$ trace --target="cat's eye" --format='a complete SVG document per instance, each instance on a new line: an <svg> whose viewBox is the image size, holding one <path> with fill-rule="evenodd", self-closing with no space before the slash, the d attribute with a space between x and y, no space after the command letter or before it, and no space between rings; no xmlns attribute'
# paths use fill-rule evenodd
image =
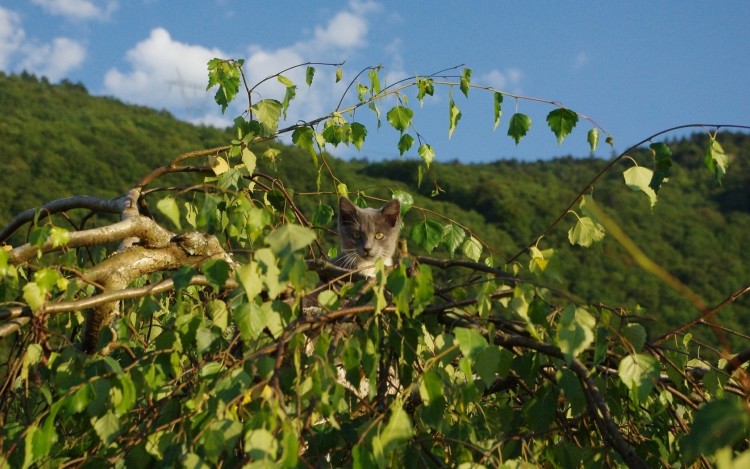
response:
<svg viewBox="0 0 750 469"><path fill-rule="evenodd" d="M380 240L383 239L384 235L382 232L377 232L374 237L376 240Z"/></svg>
<svg viewBox="0 0 750 469"><path fill-rule="evenodd" d="M356 240L360 239L361 235L362 234L358 231L353 231L352 234L352 238L354 238Z"/></svg>

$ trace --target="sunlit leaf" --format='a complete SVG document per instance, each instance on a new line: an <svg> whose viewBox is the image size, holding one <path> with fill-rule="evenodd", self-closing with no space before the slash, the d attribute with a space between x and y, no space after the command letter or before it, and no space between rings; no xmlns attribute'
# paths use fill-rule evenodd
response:
<svg viewBox="0 0 750 469"><path fill-rule="evenodd" d="M415 225L414 225L411 231L411 236L412 240L429 253L433 251L438 246L442 240L443 232L443 226L436 222L431 220L425 220Z"/></svg>
<svg viewBox="0 0 750 469"><path fill-rule="evenodd" d="M499 125L502 114L502 110L503 94L499 92L493 92L493 105L494 121L493 130L495 130Z"/></svg>
<svg viewBox="0 0 750 469"><path fill-rule="evenodd" d="M605 231L601 224L597 223L591 218L587 216L577 217L575 225L568 231L568 237L571 244L577 244L585 247L589 247L595 242L602 240L605 235Z"/></svg>
<svg viewBox="0 0 750 469"><path fill-rule="evenodd" d="M469 93L472 71L472 70L468 68L464 68L460 79L460 83L459 87L463 94L468 98L468 93Z"/></svg>
<svg viewBox="0 0 750 469"><path fill-rule="evenodd" d="M337 83L342 80L343 75L343 71L341 67L337 67L335 75L335 82Z"/></svg>
<svg viewBox="0 0 750 469"><path fill-rule="evenodd" d="M635 191L643 191L649 198L651 207L654 207L657 201L657 193L649 186L653 178L653 171L648 168L638 166L634 166L623 172L623 175L626 185Z"/></svg>
<svg viewBox="0 0 750 469"><path fill-rule="evenodd" d="M508 131L508 135L518 144L520 141L527 133L530 129L531 125L531 119L527 115L519 113L515 113L510 120Z"/></svg>
<svg viewBox="0 0 750 469"><path fill-rule="evenodd" d="M443 242L452 258L454 256L455 252L464 242L466 238L466 233L464 229L454 223L450 223L443 226Z"/></svg>
<svg viewBox="0 0 750 469"><path fill-rule="evenodd" d="M451 138L453 134L458 123L462 116L460 109L456 105L452 97L449 101L449 138Z"/></svg>
<svg viewBox="0 0 750 469"><path fill-rule="evenodd" d="M110 444L122 431L119 419L112 411L106 413L101 417L92 417L91 422L97 435L98 435L101 441L105 446Z"/></svg>
<svg viewBox="0 0 750 469"><path fill-rule="evenodd" d="M411 148L414 142L414 138L410 134L406 133L401 136L397 145L401 156Z"/></svg>
<svg viewBox="0 0 750 469"><path fill-rule="evenodd" d="M475 262L479 260L482 252L482 246L480 242L473 236L469 236L469 238L463 243L462 248L462 253Z"/></svg>
<svg viewBox="0 0 750 469"><path fill-rule="evenodd" d="M281 116L282 105L278 100L272 99L264 99L254 104L252 108L257 119L269 135L275 134L278 129L279 120Z"/></svg>
<svg viewBox="0 0 750 469"><path fill-rule="evenodd" d="M397 130L402 133L409 127L413 116L413 110L409 108L400 105L392 108L386 115L388 122Z"/></svg>
<svg viewBox="0 0 750 469"><path fill-rule="evenodd" d="M316 238L315 231L299 225L291 224L285 224L272 232L267 236L265 241L271 248L274 253L279 257L284 257L294 252L305 248L313 242Z"/></svg>
<svg viewBox="0 0 750 469"><path fill-rule="evenodd" d="M557 332L557 344L569 363L574 358L575 358L592 344L594 339L594 329L596 322L595 318L587 311L580 307L570 306L563 310L560 322L560 326Z"/></svg>
<svg viewBox="0 0 750 469"><path fill-rule="evenodd" d="M591 128L587 134L587 140L589 144L591 152L595 152L598 145L599 139L599 133L598 129L594 128Z"/></svg>
<svg viewBox="0 0 750 469"><path fill-rule="evenodd" d="M418 148L418 153L428 168L434 159L435 155L434 151L430 145L425 143L425 144L420 145L419 150Z"/></svg>
<svg viewBox="0 0 750 469"><path fill-rule="evenodd" d="M353 122L350 127L351 131L350 138L351 141L358 150L361 150L362 146L367 135L367 130L365 126L357 122Z"/></svg>
<svg viewBox="0 0 750 469"><path fill-rule="evenodd" d="M630 391L631 397L635 403L642 402L656 385L656 381L659 377L660 367L659 363L653 356L642 354L628 355L621 360L618 369L618 374L621 380L627 387Z"/></svg>
<svg viewBox="0 0 750 469"><path fill-rule="evenodd" d="M432 79L424 78L419 78L417 81L417 89L418 87L417 98L422 106L423 104L423 100L425 95L434 96L434 83Z"/></svg>
<svg viewBox="0 0 750 469"><path fill-rule="evenodd" d="M247 172L252 175L256 169L257 159L256 155L252 151L247 148L243 148L241 155L242 161L245 166Z"/></svg>
<svg viewBox="0 0 750 469"><path fill-rule="evenodd" d="M392 198L399 200L400 204L400 212L402 216L408 212L411 208L414 202L413 196L409 193L401 189L395 189L392 194Z"/></svg>
<svg viewBox="0 0 750 469"><path fill-rule="evenodd" d="M485 337L480 334L477 330L468 328L458 327L454 329L454 335L456 336L456 340L463 355L467 357L476 358L476 356L488 346L488 343Z"/></svg>
<svg viewBox="0 0 750 469"><path fill-rule="evenodd" d="M717 184L721 184L723 176L726 174L727 167L729 163L729 159L721 144L712 136L710 140L709 146L704 159L704 163L707 168L712 174Z"/></svg>
<svg viewBox="0 0 750 469"><path fill-rule="evenodd" d="M578 115L574 112L568 109L563 108L559 108L550 112L547 116L546 120L550 128L556 137L559 145L560 145L566 136L569 135L577 123L578 119Z"/></svg>

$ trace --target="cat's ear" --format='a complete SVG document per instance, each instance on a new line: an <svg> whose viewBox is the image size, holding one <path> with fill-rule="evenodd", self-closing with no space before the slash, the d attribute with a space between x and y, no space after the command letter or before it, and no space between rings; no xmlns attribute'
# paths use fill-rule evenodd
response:
<svg viewBox="0 0 750 469"><path fill-rule="evenodd" d="M398 199L393 199L390 201L381 208L381 213L386 221L391 227L396 226L399 219L400 213L400 203Z"/></svg>
<svg viewBox="0 0 750 469"><path fill-rule="evenodd" d="M344 197L339 197L339 216L341 220L351 219L356 216L357 210L356 206L348 199Z"/></svg>

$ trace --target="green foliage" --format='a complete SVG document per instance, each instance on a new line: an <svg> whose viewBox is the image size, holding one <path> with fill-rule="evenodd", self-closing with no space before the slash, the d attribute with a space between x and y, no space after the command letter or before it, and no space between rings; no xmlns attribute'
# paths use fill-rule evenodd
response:
<svg viewBox="0 0 750 469"><path fill-rule="evenodd" d="M0 289L6 305L0 312L0 462L13 467L47 467L77 464L158 467L359 467L540 465L553 467L672 466L695 463L741 464L750 427L743 371L724 367L729 355L711 351L743 341L742 289L724 304L727 317L706 306L727 336L714 337L697 322L675 331L698 314L688 300L632 266L627 251L606 235L592 208L593 195L641 248L715 305L746 283L748 213L735 196L746 195L744 161L730 158L749 146L745 135L714 134L633 151L621 176L613 170L597 179L602 161L563 159L545 163L469 165L436 162L433 149L414 128L417 118L400 88L383 87L376 67L352 91L380 118L376 104L395 94L399 101L385 116L399 134L396 149L405 154L419 138L419 158L373 164L356 160L345 163L325 153L326 144L363 146L368 128L350 120L356 108L338 110L290 130L294 148L271 143L296 95L296 84L278 74L284 95L247 104L251 114L237 120L232 135L196 129L212 150L185 154L172 135L187 128L161 115L137 109L110 114L126 121L132 112L159 126L174 160L155 160L156 172L133 175L127 184L99 191L107 199L142 183L139 207L162 227L201 231L172 233L154 247L145 234L130 248L107 243L79 244L88 218L37 214L10 249L0 249ZM334 207L339 194L362 206L378 206L391 197L400 200L405 246L391 268L378 261L370 278L330 270L327 253L335 252ZM113 292L88 276L124 253L145 253L138 261L170 252L184 255L200 248L203 232L212 234L226 253L140 273ZM224 111L243 85L241 61L215 60L209 64L209 86L219 86L217 101ZM117 305L117 312L99 334L99 346L87 355L74 345L84 340L91 300ZM456 84L416 77L412 83L420 101L441 86L458 87L467 99L472 88L471 69L464 68ZM581 115L554 105L546 120L559 143L572 131ZM507 132L518 143L531 130L530 118L516 112ZM64 89L31 82L33 93L65 101ZM72 90L93 109L117 104ZM449 135L454 132L461 113L449 98ZM2 78L3 89L17 89L2 98L11 101L21 86L16 78ZM490 89L495 106L494 125L499 125L503 93ZM557 223L571 211L576 220L568 231ZM692 171L705 166L710 171L710 185ZM586 136L593 151L600 135L595 127ZM304 81L312 87L315 69L307 65ZM91 132L70 127L73 142ZM420 187L426 173L436 183L434 188ZM167 173L189 171L200 175L181 178ZM511 256L518 248L529 259L521 261ZM32 253L18 261L25 241ZM103 112L98 128L111 130ZM229 142L217 150L213 137ZM638 165L653 159L654 171ZM138 153L122 144L123 155Z"/></svg>

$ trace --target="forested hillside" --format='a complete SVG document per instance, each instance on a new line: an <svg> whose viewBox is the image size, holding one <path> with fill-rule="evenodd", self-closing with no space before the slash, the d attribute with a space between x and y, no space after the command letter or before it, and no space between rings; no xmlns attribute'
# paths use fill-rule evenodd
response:
<svg viewBox="0 0 750 469"><path fill-rule="evenodd" d="M57 86L28 75L14 76L0 75L0 150L5 167L0 174L0 226L21 211L58 198L79 194L111 197L120 194L151 169L166 163L182 152L226 144L232 135L227 131L194 126L176 120L166 112L124 104L115 99L90 96L82 85L65 82ZM660 190L658 203L651 210L648 198L625 187L622 172L634 164L626 158L594 186L593 197L649 257L696 291L711 305L748 282L750 259L750 195L748 187L750 138L742 134L720 134L718 138L732 160L722 186L718 186L702 167L708 137L701 135L670 143L675 163L668 181ZM367 162L365 152L362 159L348 162L329 158L333 173L353 191L366 191L368 195L390 197L391 190L402 189L414 195L415 205L428 211L410 211L405 231L423 216L448 219L465 225L496 252L497 265L525 250L606 163L596 158L564 158L534 162L500 161L490 164L434 163L419 187L417 183L417 163L396 158L385 162ZM566 234L576 217L571 215L538 244L540 249L555 248L559 254L559 282L546 277L541 283L570 292L582 300L605 301L614 306L627 306L648 319L646 326L656 333L697 315L690 304L656 278L640 269L611 236L589 249L571 246ZM316 182L318 175L309 155L300 149L273 144L282 151L273 162L258 162L263 171L280 179L308 217L318 202ZM720 313L721 324L739 330L748 327L747 300L741 300ZM648 150L629 155L642 166L652 166ZM528 264L528 256L522 255L516 261ZM335 192L324 183L320 190Z"/></svg>

